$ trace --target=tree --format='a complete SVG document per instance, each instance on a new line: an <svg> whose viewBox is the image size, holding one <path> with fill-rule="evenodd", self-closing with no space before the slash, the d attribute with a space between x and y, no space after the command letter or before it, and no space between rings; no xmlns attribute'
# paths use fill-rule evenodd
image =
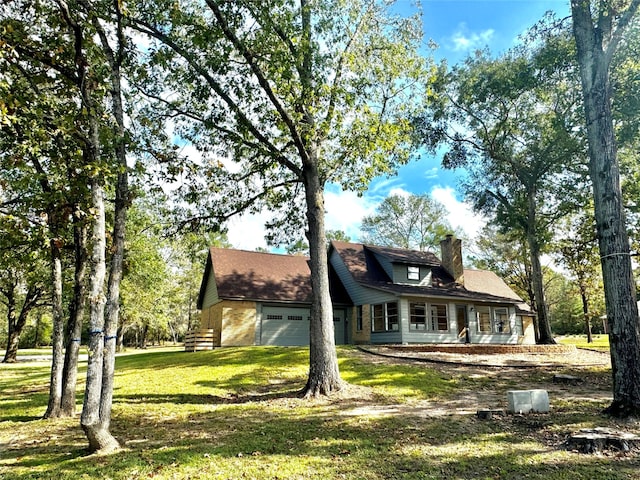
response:
<svg viewBox="0 0 640 480"><path fill-rule="evenodd" d="M535 306L530 259L526 241L511 233L502 233L493 225L487 223L471 248L472 254L470 258L472 266L476 268L493 271L499 275L531 308L535 313Z"/></svg>
<svg viewBox="0 0 640 480"><path fill-rule="evenodd" d="M4 30L19 59L16 64L30 62L39 67L45 82L64 86L64 98L69 99L68 110L63 117L70 120L67 124L59 125L53 139L69 140L76 165L64 164L69 182L77 177L82 178L90 194L86 203L76 202L62 203L62 208L50 198L47 211L51 235L54 294L54 351L49 404L46 417L59 416L64 406L73 415L75 408L75 359L68 361L70 352L77 356L76 340L79 336L84 300L83 271L86 255L84 251L84 224L79 220L85 215L92 230L88 244L90 269L88 294L89 306L89 357L81 423L92 451L109 451L119 446L109 432L115 341L119 300L119 287L124 239L124 220L128 201L127 188L127 168L124 144L124 118L122 107L119 66L122 61L122 24L118 1L113 4L116 20L113 28L103 29L96 13L109 11L107 4L93 5L83 0L68 3L64 0L58 0L52 4L25 5L18 12L28 12L36 22L29 22L19 19ZM74 219L76 261L76 285L68 332L67 355L64 366L67 382L62 379L60 364L63 333L60 253L62 244L57 234L70 216ZM108 289L105 296L106 258L105 184L112 176L113 163L117 163L113 240ZM49 177L38 157L34 156L33 161L43 191L49 194L73 189L71 184L53 187L52 180L59 181L59 177ZM114 130L110 129L105 120L109 117L104 96L107 90L111 92L111 105ZM112 31L120 47L116 54L108 45ZM69 402L60 401L63 386ZM32 88L38 89L40 85L32 81Z"/></svg>
<svg viewBox="0 0 640 480"><path fill-rule="evenodd" d="M554 331L560 335L575 334L579 334L584 332L584 317L582 313L581 300L576 283L559 272L548 269L545 271L546 283L546 297L549 304L549 310L550 318Z"/></svg>
<svg viewBox="0 0 640 480"><path fill-rule="evenodd" d="M100 381L90 382L89 366L87 370L87 383L81 421L82 428L87 436L91 450L106 452L119 448L119 444L109 431L113 396L116 342L119 318L120 296L120 285L122 280L125 244L126 220L131 197L129 187L127 156L127 139L124 116L122 68L126 58L127 40L124 33L124 20L121 1L115 0L105 5L106 13L102 19L94 14L94 8L87 2L81 4L100 40L101 54L105 57L108 73L105 82L110 92L112 128L113 153L116 171L113 227L111 253L104 321L96 321L96 326L103 325L104 345L94 344L96 349L89 352L98 355L102 347L102 358L98 357L95 372ZM94 250L103 243L97 239L98 234L106 236L98 218L94 225L94 233L96 240ZM99 209L99 202L97 198L99 191L99 182L91 183L95 210ZM110 45L108 31L115 32L115 48ZM102 26L103 19L107 26Z"/></svg>
<svg viewBox="0 0 640 480"><path fill-rule="evenodd" d="M49 238L51 281L50 285L53 325L53 350L49 402L45 417L75 414L75 376L79 333L82 323L82 310L84 303L82 277L83 264L81 253L87 246L78 243L84 238L81 234L72 239L68 229L71 222L76 233L85 228L87 183L79 139L83 127L77 116L77 91L69 87L73 76L64 33L59 30L59 10L57 6L46 3L12 1L4 5L7 14L3 16L2 40L5 47L3 57L3 81L0 85L10 87L3 96L8 106L2 127L3 165L3 176L10 184L15 196L10 203L25 215L45 219ZM75 294L69 303L70 313L65 352L63 297L63 272L65 264L65 249L70 244L76 253L76 279Z"/></svg>
<svg viewBox="0 0 640 480"><path fill-rule="evenodd" d="M580 296L584 329L587 336L588 343L592 342L592 331L591 319L594 315L595 306L602 288L602 279L598 253L595 226L592 211L585 207L584 211L567 219L565 227L560 230L555 249L558 253L557 257L573 277ZM605 312L595 311L598 316Z"/></svg>
<svg viewBox="0 0 640 480"><path fill-rule="evenodd" d="M17 361L17 354L20 337L26 324L28 316L33 309L42 306L46 291L43 272L47 272L41 246L44 242L43 227L39 221L34 226L27 219L5 214L0 210L0 295L6 308L7 328L7 345L3 362L12 363Z"/></svg>
<svg viewBox="0 0 640 480"><path fill-rule="evenodd" d="M397 194L386 197L377 208L374 215L363 218L361 228L363 233L361 241L375 245L395 247L425 251L437 251L442 239L454 231L446 219L448 212L444 205L425 194L413 194L406 196Z"/></svg>
<svg viewBox="0 0 640 480"><path fill-rule="evenodd" d="M633 276L620 181L620 176L611 105L610 67L625 32L640 7L640 0L618 3L605 1L571 0L573 28L581 77L583 99L589 149L589 171L593 187L596 225L602 268L609 333L613 381L613 402L605 411L616 416L640 415L640 322L636 300L636 288Z"/></svg>
<svg viewBox="0 0 640 480"><path fill-rule="evenodd" d="M390 3L375 0L347 1L273 0L267 2L206 0L178 2L159 0L141 5L135 16L136 29L158 42L150 45L143 80L163 79L162 85L144 87L147 95L166 107L166 118L176 118L178 134L210 157L192 167L207 173L206 182L187 188L188 196L206 210L203 215L193 215L196 222L222 218L245 209L259 210L265 204L281 214L270 225L294 233L303 225L310 248L312 295L310 334L310 371L304 395L328 394L341 388L333 331L332 309L329 293L324 216L324 189L327 182L339 182L346 188L363 189L373 176L388 171L409 158L411 137L408 117L420 96L420 79L425 73L425 60L416 53L421 30L415 18L404 18L390 14ZM230 158L237 163L232 173L225 169L220 159ZM227 174L227 180L212 182L220 171ZM290 207L303 199L303 209ZM168 89L176 94L170 98L162 95ZM201 193L210 192L211 205ZM221 197L220 188L228 187Z"/></svg>
<svg viewBox="0 0 640 480"><path fill-rule="evenodd" d="M543 273L540 258L551 235L551 225L573 205L578 185L584 185L579 168L584 149L580 130L573 131L580 101L574 93L575 77L566 59L571 56L571 44L565 36L555 35L539 39L534 36L525 46L514 49L496 60L478 52L448 74L443 74L439 97L432 97L431 112L421 119L426 144L433 148L444 143L450 148L442 160L445 168L464 168L469 171L462 188L477 210L493 216L503 232L514 231L526 242L529 251L536 316L536 329L539 333L538 343L555 343L550 327L544 293Z"/></svg>

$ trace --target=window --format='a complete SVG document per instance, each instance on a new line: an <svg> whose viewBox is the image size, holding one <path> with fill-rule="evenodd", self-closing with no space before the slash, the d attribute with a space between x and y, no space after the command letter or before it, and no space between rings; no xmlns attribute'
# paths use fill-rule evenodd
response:
<svg viewBox="0 0 640 480"><path fill-rule="evenodd" d="M511 333L511 331L508 312L507 308L494 308L494 331L497 333Z"/></svg>
<svg viewBox="0 0 640 480"><path fill-rule="evenodd" d="M410 330L426 330L426 304L422 303L410 303L409 307L410 315Z"/></svg>
<svg viewBox="0 0 640 480"><path fill-rule="evenodd" d="M446 304L429 304L428 303L409 303L409 329L414 330L443 331L449 331L448 318L448 308Z"/></svg>
<svg viewBox="0 0 640 480"><path fill-rule="evenodd" d="M493 308L485 307L477 307L478 331L482 333L492 333L507 334L511 333L510 317L507 307L501 307Z"/></svg>
<svg viewBox="0 0 640 480"><path fill-rule="evenodd" d="M398 330L399 326L398 321L398 305L396 301L382 304L372 305L372 331L377 332Z"/></svg>
<svg viewBox="0 0 640 480"><path fill-rule="evenodd" d="M448 331L448 324L447 305L443 304L435 304L430 306L430 326L432 331Z"/></svg>
<svg viewBox="0 0 640 480"><path fill-rule="evenodd" d="M303 316L299 315L289 315L288 318L288 320L293 321L301 321L303 320Z"/></svg>
<svg viewBox="0 0 640 480"><path fill-rule="evenodd" d="M268 314L267 315L267 319L270 320L282 320L283 318L283 316L282 315Z"/></svg>
<svg viewBox="0 0 640 480"><path fill-rule="evenodd" d="M398 330L399 326L398 305L396 302L386 304L387 308L387 326L389 330Z"/></svg>
<svg viewBox="0 0 640 480"><path fill-rule="evenodd" d="M362 305L358 305L356 308L356 330L358 331L362 331L363 329L363 309Z"/></svg>
<svg viewBox="0 0 640 480"><path fill-rule="evenodd" d="M416 266L408 266L407 269L407 279L410 280L420 280L420 268Z"/></svg>
<svg viewBox="0 0 640 480"><path fill-rule="evenodd" d="M490 311L489 307L478 307L477 309L478 331L485 333L491 333L491 322Z"/></svg>

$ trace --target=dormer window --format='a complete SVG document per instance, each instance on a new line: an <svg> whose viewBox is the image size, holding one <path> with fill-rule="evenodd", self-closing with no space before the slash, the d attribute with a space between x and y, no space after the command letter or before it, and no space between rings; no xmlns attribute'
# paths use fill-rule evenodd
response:
<svg viewBox="0 0 640 480"><path fill-rule="evenodd" d="M420 280L420 268L416 266L408 266L407 269L407 279L409 280L413 280L417 281Z"/></svg>

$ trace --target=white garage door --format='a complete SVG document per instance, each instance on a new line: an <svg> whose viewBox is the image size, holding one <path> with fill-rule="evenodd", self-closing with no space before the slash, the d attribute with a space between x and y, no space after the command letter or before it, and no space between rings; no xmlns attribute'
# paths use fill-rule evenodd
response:
<svg viewBox="0 0 640 480"><path fill-rule="evenodd" d="M262 323L260 345L294 346L309 345L309 330L310 314L309 309L296 307L282 307L264 306L262 309ZM345 344L345 329L344 322L345 314L343 310L338 310L334 312L334 324L336 344Z"/></svg>

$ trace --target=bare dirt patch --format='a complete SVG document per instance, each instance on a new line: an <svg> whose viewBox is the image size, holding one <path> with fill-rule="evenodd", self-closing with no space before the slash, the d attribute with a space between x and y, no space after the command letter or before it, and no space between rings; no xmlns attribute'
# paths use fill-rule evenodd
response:
<svg viewBox="0 0 640 480"><path fill-rule="evenodd" d="M358 353L362 358L375 363L390 364L407 363L436 370L446 378L455 379L460 386L455 397L390 405L377 405L363 406L361 411L353 411L349 414L389 415L393 414L426 417L449 415L475 415L479 409L507 409L506 391L511 390L543 389L548 392L552 409L566 402L591 402L605 406L612 398L612 391L609 354L590 350L577 350L560 354L495 354L483 355L437 352L399 352L391 348L367 346ZM553 377L559 374L570 375L580 380L576 383L556 383Z"/></svg>

